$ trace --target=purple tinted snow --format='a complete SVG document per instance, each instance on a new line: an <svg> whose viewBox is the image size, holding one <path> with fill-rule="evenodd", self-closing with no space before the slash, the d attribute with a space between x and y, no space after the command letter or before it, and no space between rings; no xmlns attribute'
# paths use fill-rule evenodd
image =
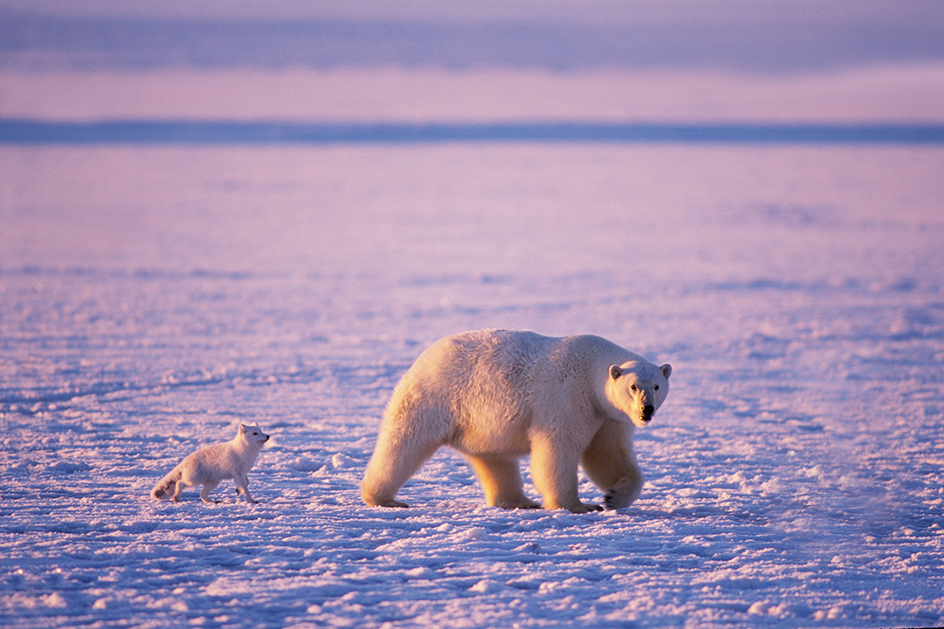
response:
<svg viewBox="0 0 944 629"><path fill-rule="evenodd" d="M140 625L318 625L609 626L745 625L902 626L944 623L940 592L944 571L944 452L941 445L944 262L940 247L943 155L940 150L442 146L295 150L192 149L0 149L0 181L16 193L0 234L0 499L0 621L9 626ZM639 462L648 480L639 501L623 511L587 514L489 508L465 460L448 450L436 454L401 491L409 509L366 508L358 489L384 406L399 376L428 343L448 332L489 326L600 334L674 366L672 395L652 425L636 432ZM258 506L239 503L231 485L217 489L222 504L152 502L147 495L156 480L194 448L227 439L236 424L259 421L273 437L250 476ZM580 499L599 503L603 492L581 476ZM814 220L812 208L830 207L828 220ZM524 462L525 491L538 498Z"/></svg>

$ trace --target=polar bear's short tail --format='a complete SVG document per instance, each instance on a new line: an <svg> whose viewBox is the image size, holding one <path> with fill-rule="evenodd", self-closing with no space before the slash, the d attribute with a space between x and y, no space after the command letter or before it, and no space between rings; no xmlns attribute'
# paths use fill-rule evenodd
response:
<svg viewBox="0 0 944 629"><path fill-rule="evenodd" d="M182 479L182 472L180 466L178 466L168 474L160 481L155 485L150 494L151 498L158 500L163 500L171 497L175 491L177 482Z"/></svg>

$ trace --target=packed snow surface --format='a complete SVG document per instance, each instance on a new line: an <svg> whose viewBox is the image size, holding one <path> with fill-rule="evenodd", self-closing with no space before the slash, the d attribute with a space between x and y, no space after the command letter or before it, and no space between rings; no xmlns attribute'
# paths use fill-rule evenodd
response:
<svg viewBox="0 0 944 629"><path fill-rule="evenodd" d="M944 625L944 149L905 147L454 144L433 146L0 148L0 624L15 627L280 627L284 626L595 627L898 627ZM551 336L593 332L674 369L670 396L650 427L636 431L636 450L647 480L639 501L619 512L508 511L487 507L469 466L457 453L441 450L400 492L409 509L367 508L358 489L391 388L423 348L445 334L485 327L531 329ZM150 500L152 485L197 447L229 440L240 422L259 422L272 439L249 476L256 505L244 504L226 481L208 506L190 489L180 504ZM581 500L599 502L602 492L581 476ZM537 499L524 459L525 490Z"/></svg>

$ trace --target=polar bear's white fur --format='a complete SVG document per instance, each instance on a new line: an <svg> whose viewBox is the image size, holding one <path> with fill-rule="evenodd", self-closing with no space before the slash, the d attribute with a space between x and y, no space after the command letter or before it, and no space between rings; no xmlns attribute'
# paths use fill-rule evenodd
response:
<svg viewBox="0 0 944 629"><path fill-rule="evenodd" d="M483 330L463 333L439 340L423 352L397 385L385 413L377 443L362 483L362 495L368 506L407 507L394 498L401 487L438 448L446 444L466 455L483 487L488 504L505 508L540 508L523 493L517 458L530 454L532 478L548 509L564 508L577 513L602 509L596 505L581 503L578 496L578 463L590 479L606 492L605 505L616 510L627 506L638 497L644 480L632 449L633 426L645 426L666 398L671 365L659 366L602 338L588 335L552 338L525 331Z"/></svg>

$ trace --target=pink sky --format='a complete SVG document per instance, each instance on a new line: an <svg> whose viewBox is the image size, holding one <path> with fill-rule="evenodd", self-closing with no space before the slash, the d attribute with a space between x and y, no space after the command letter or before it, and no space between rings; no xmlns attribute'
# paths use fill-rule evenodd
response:
<svg viewBox="0 0 944 629"><path fill-rule="evenodd" d="M520 0L455 3L436 0L265 3L213 0L205 2L125 0L0 0L12 27L0 36L0 118L71 120L150 118L252 119L363 122L570 120L608 121L941 122L944 115L944 4L927 0L869 0L853 4L831 0L780 2L684 0ZM131 22L105 22L105 29L72 20L75 15L128 18ZM198 20L248 20L244 26L223 32ZM267 23L252 20L308 20L302 33ZM179 20L146 41L151 18ZM356 27L373 19L389 25L366 31ZM485 22L493 25L476 31L465 26Z"/></svg>
<svg viewBox="0 0 944 629"><path fill-rule="evenodd" d="M150 72L88 72L60 71L29 73L0 71L0 117L76 120L148 118L163 119L183 118L252 120L445 122L539 120L648 121L716 121L941 122L944 118L944 63L931 65L887 66L823 74L771 77L728 73L658 70L636 72L608 70L564 74L532 69L464 71L456 72L426 68L343 68L328 70L297 68L276 71L245 69L166 69Z"/></svg>

